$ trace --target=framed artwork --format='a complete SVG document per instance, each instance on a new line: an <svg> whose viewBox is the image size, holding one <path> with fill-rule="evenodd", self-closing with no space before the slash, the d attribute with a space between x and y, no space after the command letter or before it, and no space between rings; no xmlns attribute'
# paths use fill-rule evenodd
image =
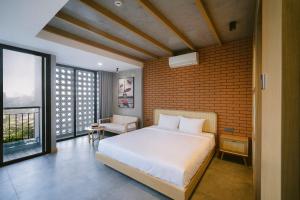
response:
<svg viewBox="0 0 300 200"><path fill-rule="evenodd" d="M119 79L119 81L118 86L119 84L118 93L118 106L121 108L134 108L134 77L127 77L129 78L125 78Z"/></svg>

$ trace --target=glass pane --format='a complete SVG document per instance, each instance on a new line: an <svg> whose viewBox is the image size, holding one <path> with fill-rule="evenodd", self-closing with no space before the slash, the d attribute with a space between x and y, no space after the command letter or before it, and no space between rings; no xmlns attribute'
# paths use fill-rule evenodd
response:
<svg viewBox="0 0 300 200"><path fill-rule="evenodd" d="M70 68L60 67L58 66L56 69L56 135L58 140L60 139L69 138L74 136L74 70Z"/></svg>
<svg viewBox="0 0 300 200"><path fill-rule="evenodd" d="M41 131L42 113L42 57L24 53L4 49L3 52L3 143L4 162L35 154L42 152L42 140L43 142Z"/></svg>

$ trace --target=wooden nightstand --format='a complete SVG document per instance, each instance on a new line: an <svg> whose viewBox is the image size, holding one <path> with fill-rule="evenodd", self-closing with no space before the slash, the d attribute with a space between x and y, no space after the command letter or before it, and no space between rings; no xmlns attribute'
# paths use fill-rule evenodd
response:
<svg viewBox="0 0 300 200"><path fill-rule="evenodd" d="M247 162L246 158L248 157L248 137L238 136L232 135L228 135L222 134L224 135L220 135L220 145L221 159L223 159L224 152L225 153L227 153L235 155L240 156L242 157L245 165L247 166Z"/></svg>

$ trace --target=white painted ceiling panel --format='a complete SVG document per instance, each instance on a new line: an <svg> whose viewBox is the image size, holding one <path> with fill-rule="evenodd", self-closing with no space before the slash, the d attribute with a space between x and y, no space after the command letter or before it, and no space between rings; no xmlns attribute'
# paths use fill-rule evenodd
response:
<svg viewBox="0 0 300 200"><path fill-rule="evenodd" d="M114 55L104 56L97 51L91 50L89 51L78 48L71 47L67 45L39 38L37 36L43 28L68 1L69 0L0 0L0 25L1 29L0 34L0 42L5 44L12 45L51 54L56 55L58 63L92 69L96 70L115 71L116 67L120 68L120 70L134 69L143 66L143 63L122 58L114 57ZM97 65L98 61L104 64L101 66ZM47 35L45 32L41 35Z"/></svg>

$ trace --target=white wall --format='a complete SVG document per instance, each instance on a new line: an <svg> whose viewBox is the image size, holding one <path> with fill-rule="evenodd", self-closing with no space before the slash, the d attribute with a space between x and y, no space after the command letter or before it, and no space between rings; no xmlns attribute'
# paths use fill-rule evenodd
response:
<svg viewBox="0 0 300 200"><path fill-rule="evenodd" d="M125 71L122 71L118 73L115 73L113 77L113 113L116 114L126 115L133 116L137 116L139 119L139 123L142 128L143 124L143 77L142 68L138 69ZM127 77L134 77L134 108L119 108L118 105L118 79L122 78L126 78Z"/></svg>
<svg viewBox="0 0 300 200"><path fill-rule="evenodd" d="M281 199L281 120L282 112L281 114L282 78L282 0L264 0L262 7L262 73L266 75L267 80L266 89L262 91L262 122L261 165L261 199L266 200L277 200Z"/></svg>

